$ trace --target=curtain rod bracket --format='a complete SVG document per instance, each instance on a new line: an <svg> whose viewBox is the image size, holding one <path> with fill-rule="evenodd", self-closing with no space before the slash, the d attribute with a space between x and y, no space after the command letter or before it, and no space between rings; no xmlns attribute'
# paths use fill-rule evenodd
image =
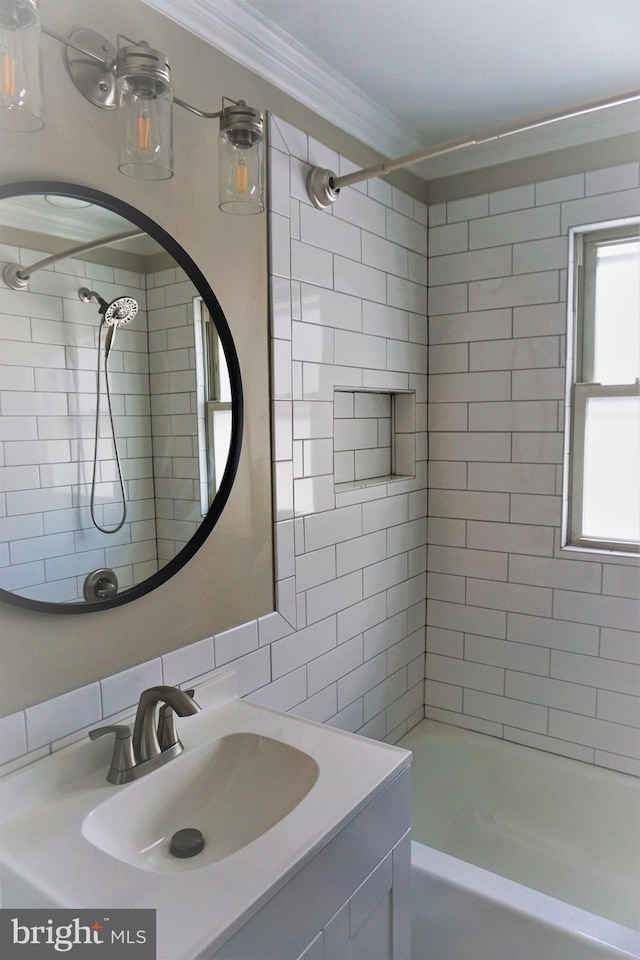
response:
<svg viewBox="0 0 640 960"><path fill-rule="evenodd" d="M23 272L25 268L20 263L10 263L5 266L3 273L3 280L10 289L15 290L23 290L27 288L29 283L29 275L25 276Z"/></svg>
<svg viewBox="0 0 640 960"><path fill-rule="evenodd" d="M307 190L310 198L315 207L319 209L326 209L339 198L340 189L335 187L336 174L329 170L323 168L315 167L310 170L307 179Z"/></svg>

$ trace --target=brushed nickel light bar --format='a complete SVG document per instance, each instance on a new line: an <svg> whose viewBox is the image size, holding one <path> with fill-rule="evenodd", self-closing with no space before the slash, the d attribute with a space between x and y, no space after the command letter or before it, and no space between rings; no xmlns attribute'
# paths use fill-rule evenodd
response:
<svg viewBox="0 0 640 960"><path fill-rule="evenodd" d="M95 106L106 110L118 108L118 170L125 175L144 180L159 181L169 179L174 175L173 142L173 104L202 119L219 119L219 208L225 212L237 214L255 214L265 210L264 181L264 120L262 112L242 101L223 96L221 110L207 112L174 95L169 62L165 54L153 48L144 40L136 41L118 33L116 48L98 32L84 28L75 29L68 38L40 22L38 0L0 0L0 17L2 29L2 49L0 53L0 129L34 131L43 128L41 34L46 35L64 45L67 69L71 80L82 95Z"/></svg>
<svg viewBox="0 0 640 960"><path fill-rule="evenodd" d="M396 159L386 160L378 164L341 176L326 168L315 167L310 170L307 179L307 190L312 203L319 209L325 209L337 200L341 188L373 178L382 176L417 163L555 123L616 106L640 100L640 91L635 90L623 94L613 99L592 102L558 115L530 118L522 121L515 127L497 127L483 134L476 134L443 142L433 147L412 152Z"/></svg>

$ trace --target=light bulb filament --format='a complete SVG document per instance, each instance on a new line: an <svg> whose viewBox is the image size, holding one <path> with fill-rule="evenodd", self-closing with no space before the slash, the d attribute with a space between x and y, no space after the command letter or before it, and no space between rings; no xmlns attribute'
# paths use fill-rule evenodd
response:
<svg viewBox="0 0 640 960"><path fill-rule="evenodd" d="M235 181L236 193L243 194L247 191L248 175L248 169L246 161L242 156L238 161L235 168Z"/></svg>
<svg viewBox="0 0 640 960"><path fill-rule="evenodd" d="M16 60L9 51L4 50L1 55L0 82L0 94L6 96L11 97L15 97L16 77Z"/></svg>
<svg viewBox="0 0 640 960"><path fill-rule="evenodd" d="M147 150L149 146L151 121L149 116L139 115L137 119L138 147L142 150Z"/></svg>

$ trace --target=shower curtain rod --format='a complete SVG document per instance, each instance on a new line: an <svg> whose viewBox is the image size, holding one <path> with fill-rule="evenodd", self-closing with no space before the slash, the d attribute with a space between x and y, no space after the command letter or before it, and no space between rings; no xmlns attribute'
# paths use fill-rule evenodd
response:
<svg viewBox="0 0 640 960"><path fill-rule="evenodd" d="M9 264L5 267L3 278L5 282L11 289L18 290L25 289L33 273L66 258L80 255L103 246L109 245L120 241L145 235L146 231L142 230L129 230L100 239L87 242L60 253L52 255L27 267L20 264Z"/></svg>
<svg viewBox="0 0 640 960"><path fill-rule="evenodd" d="M340 177L330 170L318 167L312 168L307 177L307 188L309 196L315 206L321 209L328 207L337 199L341 188L372 178L386 175L394 171L431 159L473 146L479 145L554 123L612 107L640 100L640 91L634 90L621 95L614 99L592 102L559 115L532 118L521 121L517 127L498 127L483 134L478 134L443 142L433 147L412 152L396 159L384 161Z"/></svg>

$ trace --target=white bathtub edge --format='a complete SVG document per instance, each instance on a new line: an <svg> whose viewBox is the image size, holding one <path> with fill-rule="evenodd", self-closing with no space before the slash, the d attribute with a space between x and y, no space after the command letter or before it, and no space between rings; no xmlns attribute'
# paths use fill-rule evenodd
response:
<svg viewBox="0 0 640 960"><path fill-rule="evenodd" d="M621 925L595 915L545 894L429 847L416 841L412 841L412 868L436 877L467 892L505 906L515 912L534 917L542 923L559 929L576 937L596 942L616 952L618 956L640 960L640 933Z"/></svg>

